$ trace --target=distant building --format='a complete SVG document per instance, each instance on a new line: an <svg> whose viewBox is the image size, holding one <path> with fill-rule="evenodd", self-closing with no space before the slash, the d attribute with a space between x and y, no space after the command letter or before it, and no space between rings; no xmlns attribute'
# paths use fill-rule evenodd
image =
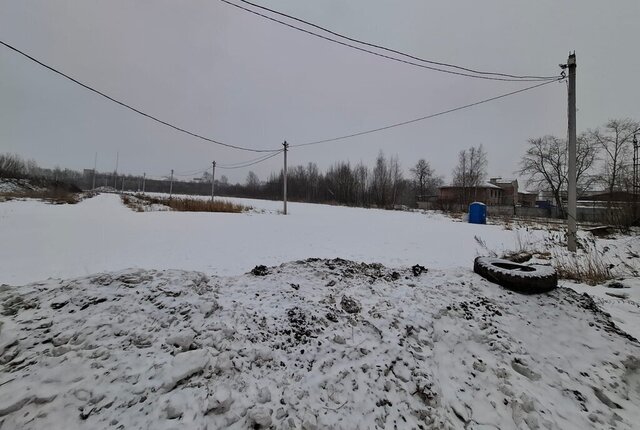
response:
<svg viewBox="0 0 640 430"><path fill-rule="evenodd" d="M518 191L518 181L515 179L504 179L500 177L494 177L489 180L489 184L490 183L499 187L503 190L503 194L501 202L498 204L503 205L514 206L518 205L519 192Z"/></svg>
<svg viewBox="0 0 640 430"><path fill-rule="evenodd" d="M527 207L536 207L536 203L538 198L538 192L522 191L522 192L518 192L518 201L520 206Z"/></svg>
<svg viewBox="0 0 640 430"><path fill-rule="evenodd" d="M634 201L634 194L629 192L623 191L614 191L610 193L607 191L594 191L589 193L585 193L577 199L582 201L605 202L630 202Z"/></svg>
<svg viewBox="0 0 640 430"><path fill-rule="evenodd" d="M474 201L482 202L488 205L500 205L504 197L504 191L498 186L491 183L486 183L475 187L445 186L439 187L439 198L442 202L457 203L468 203Z"/></svg>
<svg viewBox="0 0 640 430"><path fill-rule="evenodd" d="M523 191L519 191L518 181L515 179L504 179L500 177L493 177L488 182L476 187L469 187L465 188L451 185L447 186L443 186L439 188L439 200L443 203L458 203L467 204L474 201L482 202L490 206L514 206L535 207L538 196L538 192Z"/></svg>

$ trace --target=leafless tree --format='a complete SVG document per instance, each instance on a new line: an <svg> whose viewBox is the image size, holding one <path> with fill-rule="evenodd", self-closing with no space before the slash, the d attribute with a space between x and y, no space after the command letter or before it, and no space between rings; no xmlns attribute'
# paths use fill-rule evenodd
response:
<svg viewBox="0 0 640 430"><path fill-rule="evenodd" d="M257 175L252 171L250 171L247 176L246 183L247 188L252 191L253 191L257 190L260 186L260 181Z"/></svg>
<svg viewBox="0 0 640 430"><path fill-rule="evenodd" d="M631 171L629 161L631 157L633 135L640 129L640 123L627 118L628 119L613 119L608 121L604 127L591 130L587 133L587 137L592 144L596 145L603 150L603 161L602 170L600 175L610 195L614 190L620 190L624 189L625 181Z"/></svg>
<svg viewBox="0 0 640 430"><path fill-rule="evenodd" d="M529 139L527 150L521 160L519 174L528 177L528 185L533 185L547 190L551 193L560 212L561 216L564 216L563 195L568 182L568 147L566 139L561 139L550 135L539 138ZM597 149L585 135L581 135L577 140L576 155L576 168L578 189L579 193L589 188L594 179L589 173L597 158Z"/></svg>
<svg viewBox="0 0 640 430"><path fill-rule="evenodd" d="M425 159L420 159L412 169L410 170L413 176L416 191L418 191L418 199L421 199L425 195L426 185L429 178L433 176L433 170L429 164Z"/></svg>
<svg viewBox="0 0 640 430"><path fill-rule="evenodd" d="M390 182L390 196L391 204L395 205L398 203L401 192L402 194L403 183L404 185L403 177L403 173L400 164L398 154L389 158L389 167L388 167Z"/></svg>
<svg viewBox="0 0 640 430"><path fill-rule="evenodd" d="M387 206L388 200L388 189L391 181L386 159L382 151L380 151L376 160L376 164L372 173L372 183L371 185L373 197L376 204L381 207Z"/></svg>
<svg viewBox="0 0 640 430"><path fill-rule="evenodd" d="M369 202L368 203L367 196L368 198L367 192L369 184L369 169L361 161L354 169L353 173L356 181L356 204L362 206L367 206Z"/></svg>
<svg viewBox="0 0 640 430"><path fill-rule="evenodd" d="M0 154L0 177L15 178L20 178L24 177L27 173L27 166L23 159L16 154Z"/></svg>
<svg viewBox="0 0 640 430"><path fill-rule="evenodd" d="M442 177L436 176L434 170L425 159L420 159L412 169L410 170L413 177L413 184L415 192L419 201L426 195L434 194L439 186L443 185L443 181Z"/></svg>
<svg viewBox="0 0 640 430"><path fill-rule="evenodd" d="M460 151L458 157L458 164L453 171L453 185L462 188L462 196L460 196L464 204L471 199L470 190L482 184L486 177L487 162L487 155L482 145L476 147L472 147L466 150Z"/></svg>
<svg viewBox="0 0 640 430"><path fill-rule="evenodd" d="M315 201L318 199L321 175L318 168L317 163L309 162L306 168L307 188L307 197L308 201Z"/></svg>
<svg viewBox="0 0 640 430"><path fill-rule="evenodd" d="M211 172L206 171L202 173L201 181L207 183L211 183L213 177Z"/></svg>

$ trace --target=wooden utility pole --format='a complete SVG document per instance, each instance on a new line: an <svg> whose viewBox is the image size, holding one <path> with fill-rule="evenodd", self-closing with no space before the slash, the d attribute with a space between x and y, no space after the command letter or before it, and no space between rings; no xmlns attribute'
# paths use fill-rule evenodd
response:
<svg viewBox="0 0 640 430"><path fill-rule="evenodd" d="M568 131L569 149L568 153L569 157L568 162L568 197L567 212L568 216L567 223L568 228L567 235L567 240L568 250L572 252L576 252L577 233L576 219L577 211L577 191L576 150L577 139L576 122L576 57L575 52L569 55L567 63L568 73Z"/></svg>
<svg viewBox="0 0 640 430"><path fill-rule="evenodd" d="M144 195L145 191L145 185L146 177L146 173L147 172L143 173L142 186L142 192Z"/></svg>
<svg viewBox="0 0 640 430"><path fill-rule="evenodd" d="M170 201L172 197L172 193L173 179L174 171L172 168L171 172L170 187L170 195L169 199Z"/></svg>
<svg viewBox="0 0 640 430"><path fill-rule="evenodd" d="M283 202L284 206L283 211L284 215L287 215L287 160L288 144L286 141L283 143L284 151L284 164L283 187Z"/></svg>
<svg viewBox="0 0 640 430"><path fill-rule="evenodd" d="M633 194L633 224L638 220L638 193L640 192L639 175L639 146L637 137L636 132L640 130L636 130L634 133L633 141L633 186L632 190Z"/></svg>
<svg viewBox="0 0 640 430"><path fill-rule="evenodd" d="M215 173L216 161L213 161L212 164L212 176L211 195L211 199L212 203L214 201L215 183Z"/></svg>

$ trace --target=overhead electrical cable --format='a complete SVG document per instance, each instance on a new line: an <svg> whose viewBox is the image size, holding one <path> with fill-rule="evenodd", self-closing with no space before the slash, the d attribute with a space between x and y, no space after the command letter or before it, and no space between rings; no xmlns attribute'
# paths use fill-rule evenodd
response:
<svg viewBox="0 0 640 430"><path fill-rule="evenodd" d="M450 64L427 60L388 48L342 35L317 25L283 13L243 0L236 0L261 9L313 27L344 39L350 41L374 48L379 49L419 61L430 64L463 70L463 72L459 72L438 67L434 67L399 58L373 51L369 49L331 38L283 21L227 0L219 0L222 2L266 19L324 40L328 41L393 61L403 63L430 70L456 75L479 79L516 82L553 81L560 76L522 76L503 73L478 71Z"/></svg>
<svg viewBox="0 0 640 430"><path fill-rule="evenodd" d="M239 162L223 164L216 164L216 167L227 168L235 167L239 165L243 165L249 163L253 163L251 162L257 161L265 157L264 155L261 156L256 158L243 161ZM280 152L284 151L281 148Z"/></svg>
<svg viewBox="0 0 640 430"><path fill-rule="evenodd" d="M211 170L211 167L207 167L207 168L202 169L195 171L194 171L187 173L174 173L174 176L183 177L187 177L191 176L192 177L208 171L209 170Z"/></svg>
<svg viewBox="0 0 640 430"><path fill-rule="evenodd" d="M239 165L231 166L216 165L216 168L224 169L226 170L230 170L249 167L254 165L265 161L278 155L284 151L280 149L277 153L270 154L259 159L254 161Z"/></svg>
<svg viewBox="0 0 640 430"><path fill-rule="evenodd" d="M518 75L494 72L481 71L468 68L447 63L430 60L425 59L390 48L350 37L313 23L279 11L244 0L236 0L252 6L304 24L341 38L364 45L407 57L419 61L440 66L448 67L472 73L478 74L498 76L520 79L538 79L542 80L549 79L554 79L558 76L550 76L546 77L542 76Z"/></svg>
<svg viewBox="0 0 640 430"><path fill-rule="evenodd" d="M260 152L271 153L279 151L281 149L257 149L239 146L221 142L201 135L172 124L142 111L116 99L94 88L77 80L66 74L52 67L47 65L22 51L0 40L0 44L16 52L47 69L103 97L117 104L152 120L178 131L199 139L218 145L239 150L253 152Z"/></svg>
<svg viewBox="0 0 640 430"><path fill-rule="evenodd" d="M290 147L300 147L313 145L337 141L364 135L406 125L440 116L465 109L507 97L513 95L537 88L556 82L560 81L565 78L557 78L556 80L544 82L536 85L531 86L483 100L443 111L418 118L364 131L354 133L332 138L298 144L291 144Z"/></svg>

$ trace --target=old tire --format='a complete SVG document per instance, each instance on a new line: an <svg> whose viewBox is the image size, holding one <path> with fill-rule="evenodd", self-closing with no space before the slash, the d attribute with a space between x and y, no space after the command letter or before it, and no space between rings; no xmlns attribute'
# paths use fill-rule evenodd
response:
<svg viewBox="0 0 640 430"><path fill-rule="evenodd" d="M506 288L520 293L529 294L542 293L547 292L557 287L557 275L556 270L549 266L533 265L525 265L502 259L486 257L477 257L474 262L474 272L480 275L490 281L498 284Z"/></svg>

